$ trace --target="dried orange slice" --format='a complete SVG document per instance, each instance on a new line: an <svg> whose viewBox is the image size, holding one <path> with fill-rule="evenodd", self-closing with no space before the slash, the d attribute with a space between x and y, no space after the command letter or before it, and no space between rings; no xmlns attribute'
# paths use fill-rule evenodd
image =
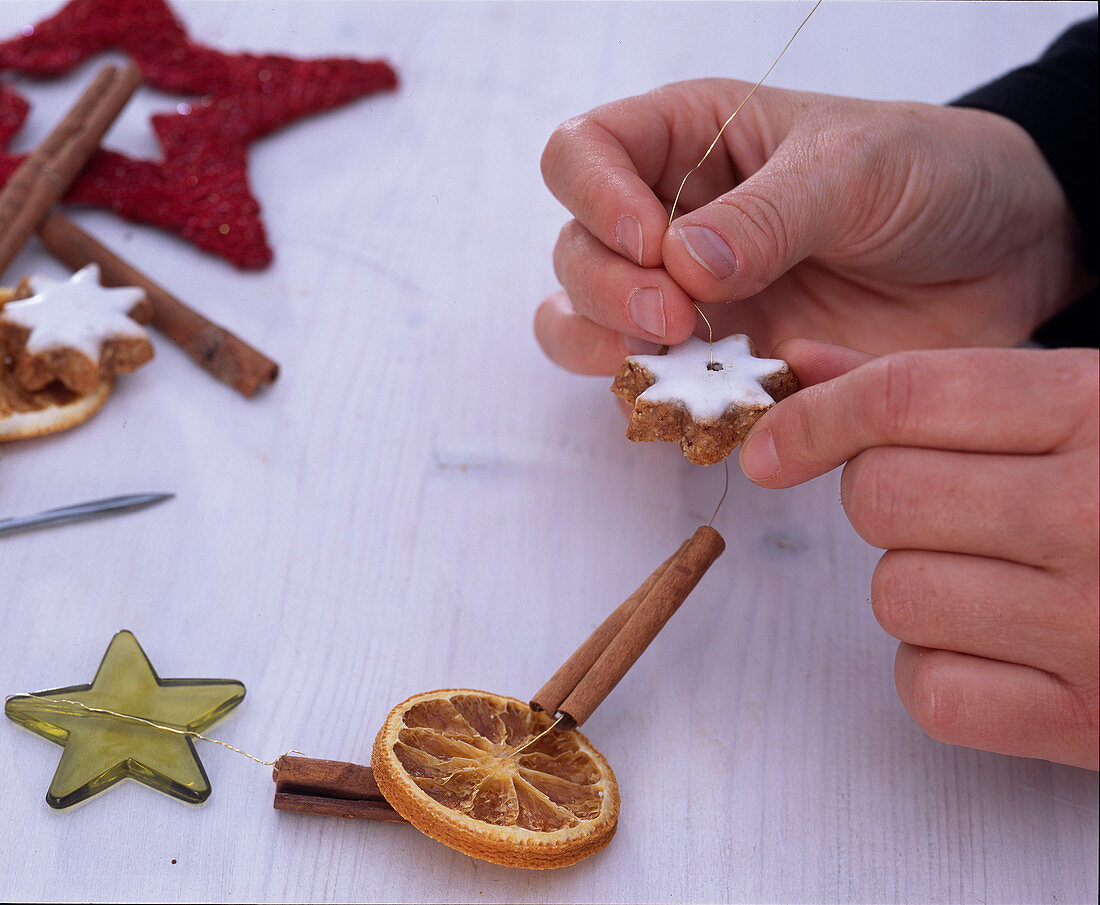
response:
<svg viewBox="0 0 1100 905"><path fill-rule="evenodd" d="M578 730L553 730L520 755L513 753L552 725L552 718L513 698L467 689L447 689L415 695L393 709L376 737L371 764L378 786L393 808L423 833L470 856L506 866L543 869L570 865L606 847L615 832L619 807L618 785L606 760Z"/></svg>
<svg viewBox="0 0 1100 905"><path fill-rule="evenodd" d="M68 429L86 421L100 409L110 394L114 383L111 378L103 379L90 394L77 395L59 384L52 384L41 390L29 391L23 388L0 359L0 442L38 437Z"/></svg>

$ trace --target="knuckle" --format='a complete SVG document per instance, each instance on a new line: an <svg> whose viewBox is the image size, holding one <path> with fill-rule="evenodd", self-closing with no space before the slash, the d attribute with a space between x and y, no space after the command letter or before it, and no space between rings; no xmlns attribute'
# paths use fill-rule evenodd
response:
<svg viewBox="0 0 1100 905"><path fill-rule="evenodd" d="M534 318L534 331L536 339L544 353L552 360L557 361L559 356L561 323L563 319L563 315L558 304L552 299L547 299L538 306Z"/></svg>
<svg viewBox="0 0 1100 905"><path fill-rule="evenodd" d="M834 250L858 245L875 235L883 220L884 211L895 211L908 170L904 163L909 154L903 151L921 138L919 129L905 129L901 123L884 117L864 103L842 101L820 109L798 128L796 141L798 181L805 193L822 198L826 203L818 205L808 233L818 250ZM850 201L853 197L867 199L867 203L852 205ZM822 182L817 176L824 172L830 177Z"/></svg>
<svg viewBox="0 0 1100 905"><path fill-rule="evenodd" d="M790 235L781 210L767 196L744 187L718 200L719 204L734 208L737 214L739 234L736 241L741 251L741 294L754 294L762 290L779 276L785 267L791 247Z"/></svg>
<svg viewBox="0 0 1100 905"><path fill-rule="evenodd" d="M815 164L821 165L836 166L836 161L843 161L840 172L850 174L853 182L865 179L867 174L875 173L889 156L893 143L886 130L878 127L863 116L853 116L843 111L837 111L812 137L809 143L809 152Z"/></svg>
<svg viewBox="0 0 1100 905"><path fill-rule="evenodd" d="M618 335L611 331L597 330L582 316L576 313L563 293L555 293L538 307L535 316L535 336L544 353L559 366L578 374L606 374L613 371L622 357Z"/></svg>
<svg viewBox="0 0 1100 905"><path fill-rule="evenodd" d="M1077 572L1085 562L1095 564L1097 545L1100 541L1100 476L1097 471L1097 454L1095 446L1088 450L1077 450L1072 453L1054 454L1042 468L1035 471L1032 486L1042 491L1033 490L1027 496L1026 517L1033 525L1042 526L1038 533L1039 541L1032 551L1040 565L1061 573ZM1091 443L1096 444L1094 431Z"/></svg>
<svg viewBox="0 0 1100 905"><path fill-rule="evenodd" d="M966 700L947 659L952 656L946 652L930 650L922 653L914 664L908 691L907 709L919 726L931 737L939 741L948 742L958 736L959 730L967 721Z"/></svg>
<svg viewBox="0 0 1100 905"><path fill-rule="evenodd" d="M566 222L561 228L556 246L563 251L572 251L577 244L586 236L586 230L577 220L573 219Z"/></svg>
<svg viewBox="0 0 1100 905"><path fill-rule="evenodd" d="M1094 682L1086 685L1070 686L1067 690L1068 723L1074 729L1071 733L1075 738L1079 751L1092 753L1082 759L1084 765L1096 770L1096 741L1098 729L1100 725L1100 692Z"/></svg>
<svg viewBox="0 0 1100 905"><path fill-rule="evenodd" d="M667 106L674 110L681 109L683 104L691 95L691 82L681 81L669 83L655 87L646 92L645 97L657 107Z"/></svg>
<svg viewBox="0 0 1100 905"><path fill-rule="evenodd" d="M1053 364L1050 371L1052 377L1060 387L1080 398L1087 400L1095 399L1097 395L1097 366L1100 361L1100 351L1093 349L1058 349L1047 352Z"/></svg>
<svg viewBox="0 0 1100 905"><path fill-rule="evenodd" d="M555 197L575 215L588 222L601 213L607 199L614 197L620 183L614 169L602 164L601 148L609 144L618 144L617 138L598 120L598 109L571 119L558 126L547 141L540 162L540 168L545 183Z"/></svg>
<svg viewBox="0 0 1100 905"><path fill-rule="evenodd" d="M1074 683L1061 676L1047 676L1042 688L1043 693L1036 708L1041 711L1049 728L1048 739L1040 756L1093 770L1097 770L1097 729L1100 722L1098 711L1098 695L1094 679L1084 685Z"/></svg>
<svg viewBox="0 0 1100 905"><path fill-rule="evenodd" d="M564 285L568 280L571 262L575 257L575 251L578 234L577 221L570 221L562 226L552 252L552 264L555 275L559 282Z"/></svg>
<svg viewBox="0 0 1100 905"><path fill-rule="evenodd" d="M574 154L577 147L581 142L580 136L586 129L586 116L582 115L563 122L551 134L544 149L540 162L540 168L545 183L556 194L561 181L561 176L568 168L568 162Z"/></svg>
<svg viewBox="0 0 1100 905"><path fill-rule="evenodd" d="M1061 487L1060 511L1065 512L1066 516L1062 521L1062 527L1066 534L1065 543L1080 546L1083 540L1095 555L1098 528L1100 524L1100 484L1096 471L1096 455L1075 455L1066 465L1079 471L1077 480L1062 480ZM1093 443L1096 436L1094 432Z"/></svg>
<svg viewBox="0 0 1100 905"><path fill-rule="evenodd" d="M1046 352L1052 365L1048 371L1054 393L1074 410L1072 422L1078 429L1073 432L1074 436L1092 444L1095 440L1100 409L1100 352L1094 349L1065 349Z"/></svg>
<svg viewBox="0 0 1100 905"><path fill-rule="evenodd" d="M871 423L879 436L888 439L904 437L915 428L915 401L919 396L919 387L922 383L921 372L923 367L920 355L900 353L886 356L873 363L881 372L878 380L868 382L870 398L865 400Z"/></svg>
<svg viewBox="0 0 1100 905"><path fill-rule="evenodd" d="M914 637L914 630L917 626L918 604L916 597L917 584L919 580L919 567L915 568L906 558L893 552L887 552L881 558L873 574L871 588L872 609L876 619L884 630L893 637L905 641Z"/></svg>
<svg viewBox="0 0 1100 905"><path fill-rule="evenodd" d="M795 470L808 463L817 462L827 454L828 449L817 419L814 415L816 400L823 393L819 385L806 388L782 401L781 405L765 415L766 423L773 433L784 470Z"/></svg>
<svg viewBox="0 0 1100 905"><path fill-rule="evenodd" d="M587 167L578 177L576 182L575 193L577 211L579 215L586 211L591 212L597 208L600 200L608 190L610 183L609 175L604 167Z"/></svg>
<svg viewBox="0 0 1100 905"><path fill-rule="evenodd" d="M891 450L887 448L872 448L857 455L846 464L842 473L841 490L841 501L847 517L856 531L869 545L886 548L896 527L905 515L905 506L899 490L899 484L894 478Z"/></svg>
<svg viewBox="0 0 1100 905"><path fill-rule="evenodd" d="M595 279L605 277L605 271L595 266L598 256L598 241L579 220L570 220L562 226L552 252L552 259L555 275L563 286L569 289L575 301L580 296L596 291L594 287L603 281Z"/></svg>

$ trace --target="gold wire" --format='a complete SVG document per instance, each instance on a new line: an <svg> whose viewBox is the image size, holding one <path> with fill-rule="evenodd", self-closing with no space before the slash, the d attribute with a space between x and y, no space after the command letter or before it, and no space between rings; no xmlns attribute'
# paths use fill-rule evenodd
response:
<svg viewBox="0 0 1100 905"><path fill-rule="evenodd" d="M813 7L789 39L775 59L761 78L752 88L722 125L714 139L699 161L684 177L675 196L669 215L669 225L673 222L678 202L687 181L695 172L699 170L714 149L721 138L725 130L765 80L786 52L804 26L824 0L817 0Z"/></svg>
<svg viewBox="0 0 1100 905"><path fill-rule="evenodd" d="M669 212L669 226L674 220L678 203L688 179L700 169L717 145L726 129L757 90L761 86L784 55L800 32L824 0L816 0L812 8L796 29L768 68L721 126L714 138L696 165L686 173L680 184ZM724 471L724 489L721 497L708 524L712 526L727 496L729 487L729 470L728 459L723 459ZM708 367L714 364L714 333L712 325L697 302L693 300L693 305L708 327L710 349Z"/></svg>
<svg viewBox="0 0 1100 905"><path fill-rule="evenodd" d="M708 368L714 364L714 333L713 328L709 320L697 302L692 299L692 303L700 317L703 319L708 329L709 336L708 340L709 344L709 357Z"/></svg>
<svg viewBox="0 0 1100 905"><path fill-rule="evenodd" d="M511 758L517 756L522 753L531 748L539 741L551 732L559 728L570 728L568 724L572 723L572 718L565 714L560 714L557 718L551 725L534 737L508 753L505 757Z"/></svg>
<svg viewBox="0 0 1100 905"><path fill-rule="evenodd" d="M724 488L720 499L708 523L708 527L713 527L713 524L727 496L729 487L729 476L728 457L723 459L724 471Z"/></svg>
<svg viewBox="0 0 1100 905"><path fill-rule="evenodd" d="M264 760L226 742L205 736L193 730L184 730L137 716L103 708L93 707L72 699L49 697L34 693L8 695L5 699L5 703L15 697L31 697L41 701L69 704L88 712L107 715L144 724L150 727L216 744L248 758L261 765L274 766L278 759L271 761ZM302 752L291 748L281 756L296 754L307 756Z"/></svg>

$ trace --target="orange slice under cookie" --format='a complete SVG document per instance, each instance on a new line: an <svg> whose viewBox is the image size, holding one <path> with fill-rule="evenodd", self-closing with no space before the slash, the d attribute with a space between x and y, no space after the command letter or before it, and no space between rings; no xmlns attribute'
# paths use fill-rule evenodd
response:
<svg viewBox="0 0 1100 905"><path fill-rule="evenodd" d="M661 440L678 442L686 458L695 464L710 465L720 461L739 445L758 418L776 402L798 390L797 379L783 360L758 358L755 347L747 337L736 333L712 344L694 337L660 355L629 356L620 368L610 389L634 407L626 434L633 441Z"/></svg>
<svg viewBox="0 0 1100 905"><path fill-rule="evenodd" d="M13 374L0 364L0 442L34 438L65 430L84 422L100 409L110 394L113 384L111 379L102 380L90 393L79 396L56 382L39 391L27 391L15 378Z"/></svg>
<svg viewBox="0 0 1100 905"><path fill-rule="evenodd" d="M605 758L576 730L552 730L524 753L513 753L552 725L553 719L518 700L472 689L448 689L415 695L393 709L378 734L372 754L372 772L383 795L399 814L427 835L470 856L506 866L541 869L570 865L606 847L615 833L620 800L616 780Z"/></svg>

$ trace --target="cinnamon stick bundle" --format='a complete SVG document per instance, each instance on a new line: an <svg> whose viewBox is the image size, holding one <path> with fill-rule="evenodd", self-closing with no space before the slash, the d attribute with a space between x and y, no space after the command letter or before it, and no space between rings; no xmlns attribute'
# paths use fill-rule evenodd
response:
<svg viewBox="0 0 1100 905"><path fill-rule="evenodd" d="M103 245L62 214L56 212L49 215L39 228L39 237L50 252L74 271L90 263L99 264L102 283L106 286L137 286L143 289L152 307L152 325L183 349L192 359L216 378L232 386L247 397L253 396L259 387L272 384L278 375L278 364L240 338L188 306L152 279Z"/></svg>
<svg viewBox="0 0 1100 905"><path fill-rule="evenodd" d="M141 72L131 64L120 71L112 65L102 69L76 103L43 141L20 165L0 192L0 275L7 268L50 209L65 193L97 148L101 139L141 82Z"/></svg>
<svg viewBox="0 0 1100 905"><path fill-rule="evenodd" d="M592 667L648 594L669 565L680 555L687 541L676 552L666 560L647 578L645 582L606 618L536 694L530 702L533 709L553 714Z"/></svg>
<svg viewBox="0 0 1100 905"><path fill-rule="evenodd" d="M702 526L625 601L588 639L537 694L531 703L533 708L566 715L577 726L581 725L619 682L725 548L724 540L713 527Z"/></svg>

